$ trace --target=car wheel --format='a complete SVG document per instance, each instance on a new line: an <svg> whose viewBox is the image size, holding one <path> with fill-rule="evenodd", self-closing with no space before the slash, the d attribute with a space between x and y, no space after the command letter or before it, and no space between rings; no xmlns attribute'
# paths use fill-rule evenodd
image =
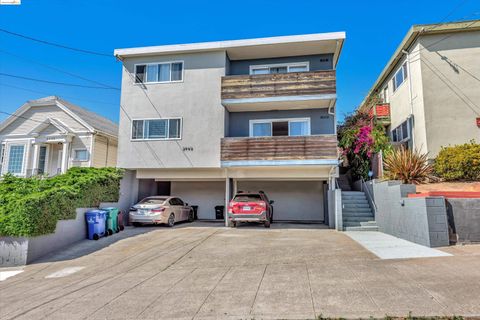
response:
<svg viewBox="0 0 480 320"><path fill-rule="evenodd" d="M192 209L189 213L188 220L189 222L193 222L194 220L194 213Z"/></svg>
<svg viewBox="0 0 480 320"><path fill-rule="evenodd" d="M168 225L169 227L173 227L175 223L175 217L173 213L169 216L168 221Z"/></svg>
<svg viewBox="0 0 480 320"><path fill-rule="evenodd" d="M268 220L267 219L264 223L264 227L266 228L270 228L270 221Z"/></svg>

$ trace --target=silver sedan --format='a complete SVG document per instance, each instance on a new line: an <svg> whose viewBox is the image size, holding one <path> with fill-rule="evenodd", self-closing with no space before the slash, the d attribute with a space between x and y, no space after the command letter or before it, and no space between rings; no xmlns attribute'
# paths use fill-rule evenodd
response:
<svg viewBox="0 0 480 320"><path fill-rule="evenodd" d="M192 222L194 219L194 211L188 204L183 202L180 198L172 196L154 196L145 198L131 208L129 214L129 220L134 226L138 226L142 224L166 224L171 227L177 222L184 221Z"/></svg>

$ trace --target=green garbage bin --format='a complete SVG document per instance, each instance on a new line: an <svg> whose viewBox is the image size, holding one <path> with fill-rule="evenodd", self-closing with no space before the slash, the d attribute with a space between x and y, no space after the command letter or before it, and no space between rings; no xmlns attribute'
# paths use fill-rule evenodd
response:
<svg viewBox="0 0 480 320"><path fill-rule="evenodd" d="M112 207L106 207L108 208L104 208L100 209L103 210L107 212L105 222L106 220L106 225L105 229L108 234L111 235L114 233L118 233L120 230L118 226L118 215L119 211L118 208Z"/></svg>

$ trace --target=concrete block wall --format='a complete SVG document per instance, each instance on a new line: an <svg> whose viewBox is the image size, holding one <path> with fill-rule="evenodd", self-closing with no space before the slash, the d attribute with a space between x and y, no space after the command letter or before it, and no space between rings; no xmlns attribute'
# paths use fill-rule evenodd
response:
<svg viewBox="0 0 480 320"><path fill-rule="evenodd" d="M413 198L407 198L408 194L415 193L416 189L415 185L410 185L402 184L397 181L390 181L382 182L374 181L372 183L374 200L377 207L376 220L380 231L419 244L430 247L449 246L448 231L448 224L445 203L445 199L441 197Z"/></svg>
<svg viewBox="0 0 480 320"><path fill-rule="evenodd" d="M447 212L452 234L452 240L457 243L465 243L480 242L480 199L468 198L449 199L447 201Z"/></svg>

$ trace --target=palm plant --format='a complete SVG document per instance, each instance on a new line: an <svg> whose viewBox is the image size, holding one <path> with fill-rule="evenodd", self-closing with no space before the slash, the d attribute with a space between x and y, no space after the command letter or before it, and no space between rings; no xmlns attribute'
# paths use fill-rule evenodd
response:
<svg viewBox="0 0 480 320"><path fill-rule="evenodd" d="M385 173L388 179L400 180L404 183L412 184L419 184L426 180L430 176L433 171L433 167L428 163L427 154L420 153L417 149L413 150L409 150L402 145L400 148L397 148L385 156L384 163Z"/></svg>

